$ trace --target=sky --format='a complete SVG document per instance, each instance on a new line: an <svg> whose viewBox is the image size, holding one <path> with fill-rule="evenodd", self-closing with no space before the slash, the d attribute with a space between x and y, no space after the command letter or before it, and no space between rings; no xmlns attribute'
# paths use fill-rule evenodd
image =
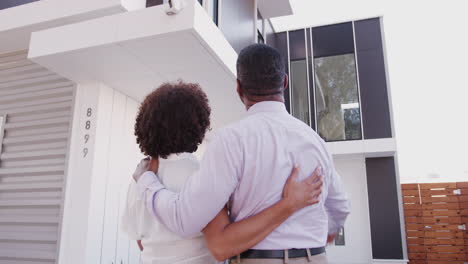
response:
<svg viewBox="0 0 468 264"><path fill-rule="evenodd" d="M468 181L468 20L467 16L468 2L461 0L446 1L422 0L403 1L399 0L292 0L294 15L272 19L272 23L276 31L281 31L343 22L381 16L383 17L387 61L398 152L398 159L401 182L423 182Z"/></svg>

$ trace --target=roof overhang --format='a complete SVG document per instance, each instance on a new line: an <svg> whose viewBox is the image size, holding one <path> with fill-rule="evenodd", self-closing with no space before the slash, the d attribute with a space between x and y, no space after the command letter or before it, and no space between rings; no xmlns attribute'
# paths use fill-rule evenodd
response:
<svg viewBox="0 0 468 264"><path fill-rule="evenodd" d="M144 7L145 0L70 0L66 1L62 0L42 0L2 10L0 10L0 53L6 53L28 49L31 33L37 31L72 23L78 22L99 17L123 12Z"/></svg>
<svg viewBox="0 0 468 264"><path fill-rule="evenodd" d="M270 18L282 16L292 15L293 13L292 5L290 0L258 0L257 3L258 8L263 18Z"/></svg>
<svg viewBox="0 0 468 264"><path fill-rule="evenodd" d="M101 82L139 101L162 82L181 80L200 83L208 95L213 113L212 119L213 127L219 127L231 121L239 119L245 111L236 93L236 82L235 65L237 57L236 53L202 7L195 1L187 1L187 5L179 14L170 16L166 14L167 5L163 5L101 18L37 32L32 35L29 58L55 72L78 83Z"/></svg>

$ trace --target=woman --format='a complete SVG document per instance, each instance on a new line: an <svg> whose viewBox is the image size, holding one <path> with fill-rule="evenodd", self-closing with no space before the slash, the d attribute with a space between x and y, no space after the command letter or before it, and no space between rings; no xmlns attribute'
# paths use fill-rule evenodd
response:
<svg viewBox="0 0 468 264"><path fill-rule="evenodd" d="M133 240L137 240L142 251L142 264L181 264L203 264L216 263L238 254L256 245L297 210L309 205L317 203L320 192L321 182L316 175L309 177L306 185L296 181L297 169L295 169L285 187L282 200L260 213L247 219L234 223L230 223L227 208L223 209L211 223L207 225L203 231L205 238L200 234L194 237L186 239L182 238L168 230L164 225L154 220L146 210L144 202L137 195L136 184L132 182L129 188L126 208L123 218L123 229ZM174 191L179 191L188 178L198 170L199 165L197 160L193 154L202 142L210 124L210 116L211 110L209 106L207 96L197 84L179 82L174 84L168 83L164 84L147 96L141 106L136 120L135 134L142 153L151 157L152 161L141 161L148 163L148 169L155 171L160 179L167 188Z"/></svg>

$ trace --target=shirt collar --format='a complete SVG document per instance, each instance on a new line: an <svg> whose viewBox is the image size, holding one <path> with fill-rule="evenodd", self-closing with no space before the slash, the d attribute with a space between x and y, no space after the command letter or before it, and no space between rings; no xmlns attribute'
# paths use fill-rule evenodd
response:
<svg viewBox="0 0 468 264"><path fill-rule="evenodd" d="M160 161L177 161L183 159L191 159L193 158L193 154L189 153L182 153L178 154L173 154L169 155L166 159L160 159Z"/></svg>
<svg viewBox="0 0 468 264"><path fill-rule="evenodd" d="M286 108L284 103L275 101L264 101L255 104L251 106L247 112L249 115L262 112L286 112Z"/></svg>

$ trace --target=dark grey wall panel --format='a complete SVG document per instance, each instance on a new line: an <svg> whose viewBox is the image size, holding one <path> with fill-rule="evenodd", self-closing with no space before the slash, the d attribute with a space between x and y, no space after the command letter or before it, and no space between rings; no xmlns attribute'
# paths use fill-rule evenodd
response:
<svg viewBox="0 0 468 264"><path fill-rule="evenodd" d="M162 0L147 0L146 5L148 7L159 5L163 4L164 1Z"/></svg>
<svg viewBox="0 0 468 264"><path fill-rule="evenodd" d="M350 22L348 23L344 23L326 26L316 27L312 29L313 41L314 57L321 57L337 55L352 53L354 52L354 44L352 23Z"/></svg>
<svg viewBox="0 0 468 264"><path fill-rule="evenodd" d="M315 109L314 88L314 70L312 54L311 33L311 29L307 27L306 32L307 54L308 55L309 85L309 94L310 106L311 124L310 124L313 129L316 130L315 115Z"/></svg>
<svg viewBox="0 0 468 264"><path fill-rule="evenodd" d="M382 44L380 24L380 18L374 18L372 19L361 20L355 22L355 32L357 45L356 50L364 50L375 49L382 50Z"/></svg>
<svg viewBox="0 0 468 264"><path fill-rule="evenodd" d="M387 138L392 137L392 132L390 112L388 97L387 83L384 56L382 46L382 40L380 26L380 20L378 18L355 22L356 49L359 75L362 115L364 134L365 139Z"/></svg>
<svg viewBox="0 0 468 264"><path fill-rule="evenodd" d="M302 30L290 31L289 34L289 42L290 56L290 60L294 60L307 58L306 57L306 46L304 29L300 29Z"/></svg>
<svg viewBox="0 0 468 264"><path fill-rule="evenodd" d="M366 158L367 185L368 189L371 229L372 245L373 259L403 259L403 252L400 221L400 215L398 197L397 186L394 157L384 157L382 158Z"/></svg>
<svg viewBox="0 0 468 264"><path fill-rule="evenodd" d="M256 33L255 30L255 8L254 1L250 0L222 0L220 6L218 26L229 42L238 53L245 47L255 42Z"/></svg>
<svg viewBox="0 0 468 264"><path fill-rule="evenodd" d="M3 9L9 8L25 4L35 2L40 0L0 0L0 10Z"/></svg>

